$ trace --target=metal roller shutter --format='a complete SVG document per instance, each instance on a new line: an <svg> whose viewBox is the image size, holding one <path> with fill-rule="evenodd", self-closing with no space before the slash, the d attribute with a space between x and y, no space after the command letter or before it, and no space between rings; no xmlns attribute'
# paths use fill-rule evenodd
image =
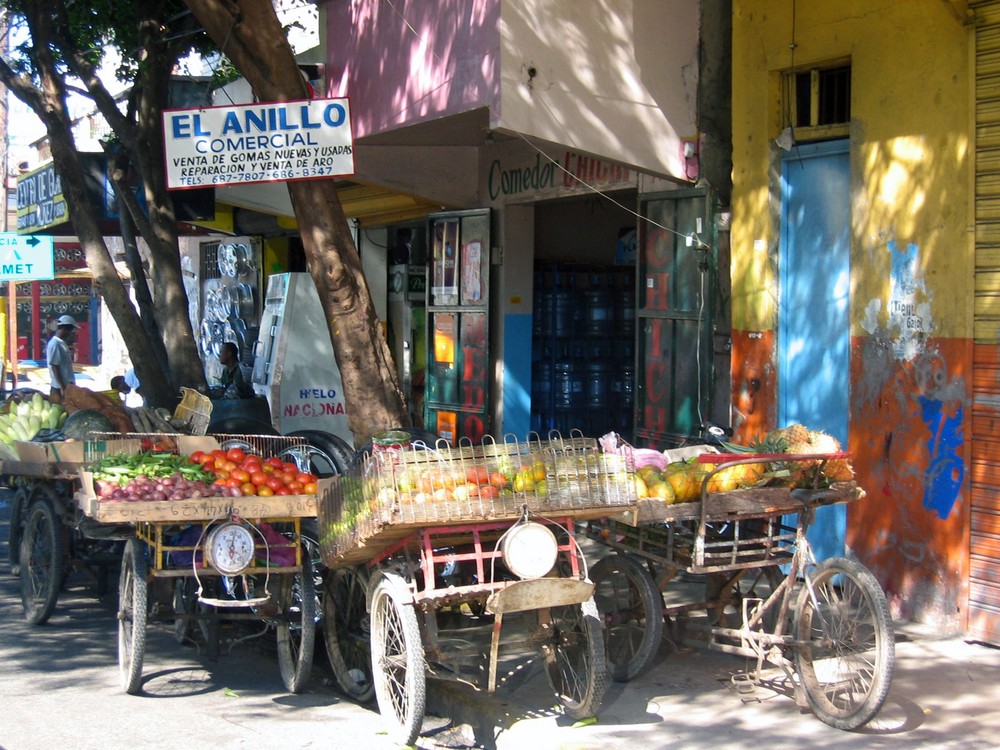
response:
<svg viewBox="0 0 1000 750"><path fill-rule="evenodd" d="M1000 644L1000 0L982 0L971 4L976 18L975 116L976 120L975 149L975 231L974 381L973 386L970 564L968 637Z"/></svg>

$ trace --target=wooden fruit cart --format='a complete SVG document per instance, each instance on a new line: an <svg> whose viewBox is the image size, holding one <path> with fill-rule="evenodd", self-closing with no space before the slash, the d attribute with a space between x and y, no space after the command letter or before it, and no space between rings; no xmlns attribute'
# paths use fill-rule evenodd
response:
<svg viewBox="0 0 1000 750"><path fill-rule="evenodd" d="M684 645L705 647L757 660L757 673L766 661L783 669L794 686L797 704L808 707L826 724L849 731L863 726L878 713L888 694L894 663L894 636L885 596L873 575L856 560L838 557L816 562L805 535L819 506L851 502L865 495L853 480L819 486L824 461L848 458L846 453L811 455L757 455L709 453L697 459L716 466L703 479L699 501L671 504L652 499L641 499L632 513L590 521L587 535L620 553L602 558L592 569L596 600L608 629L608 659L613 679L626 682L650 667L662 637L665 617L682 625ZM790 466L809 465L815 484L810 488L775 486L709 493L713 477L728 467L774 461ZM667 585L682 573L702 577L706 585L703 598L665 604ZM694 611L704 611L704 619L687 619Z"/></svg>
<svg viewBox="0 0 1000 750"><path fill-rule="evenodd" d="M312 663L318 605L311 556L304 548L302 520L316 518L316 495L290 495L267 497L204 496L196 499L124 501L99 497L87 467L109 455L141 454L153 445L185 455L193 450L238 445L264 455L295 456L306 445L302 438L252 435L201 437L155 434L127 434L81 442L82 453L69 462L44 463L4 462L3 472L33 479L24 502L14 504L24 515L18 522L18 560L26 618L39 625L50 617L71 563L76 565L97 542L115 542L119 566L118 659L122 689L131 694L140 693L147 623L159 619L173 624L179 641L189 637L193 624L199 624L211 648L217 651L220 620L254 620L277 633L279 667L286 689L298 693L307 681ZM69 443L46 446L44 450L68 449Z"/></svg>
<svg viewBox="0 0 1000 750"><path fill-rule="evenodd" d="M0 460L0 472L13 490L8 543L9 562L13 573L20 577L22 606L26 620L35 626L46 623L53 612L60 590L69 574L74 571L85 574L100 596L108 592L110 578L120 565L122 541L128 529L99 523L82 515L73 500L83 465L83 443L39 443L21 442L12 447L6 447Z"/></svg>
<svg viewBox="0 0 1000 750"><path fill-rule="evenodd" d="M587 565L576 538L576 523L635 507L636 498L627 457L601 453L596 441L576 435L565 438L553 434L546 439L487 441L477 446L416 445L373 452L345 476L337 477L319 502L320 548L327 571L323 597L324 635L334 673L342 690L361 702L374 697L395 741L411 745L419 733L425 709L426 674L465 682L492 692L496 687L501 656L541 654L547 679L567 715L578 718L596 715L607 685L603 631L593 599ZM486 629L489 639L469 635L478 626ZM523 626L503 629L505 621Z"/></svg>

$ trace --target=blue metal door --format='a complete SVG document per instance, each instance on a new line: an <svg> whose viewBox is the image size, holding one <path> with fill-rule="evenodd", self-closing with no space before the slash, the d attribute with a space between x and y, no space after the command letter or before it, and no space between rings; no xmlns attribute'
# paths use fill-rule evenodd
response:
<svg viewBox="0 0 1000 750"><path fill-rule="evenodd" d="M784 155L781 173L781 228L779 274L778 357L778 421L781 426L797 423L832 434L846 447L849 409L849 323L850 276L849 247L850 212L848 142L840 141L799 146ZM808 536L818 559L845 553L846 506L821 507Z"/></svg>

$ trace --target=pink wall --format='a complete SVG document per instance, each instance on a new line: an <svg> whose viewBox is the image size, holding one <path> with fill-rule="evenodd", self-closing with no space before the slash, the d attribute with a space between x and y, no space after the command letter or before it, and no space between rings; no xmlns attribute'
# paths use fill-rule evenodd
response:
<svg viewBox="0 0 1000 750"><path fill-rule="evenodd" d="M327 96L349 96L356 139L398 127L488 106L497 107L500 85L500 0L396 0L391 4L372 0L327 3Z"/></svg>

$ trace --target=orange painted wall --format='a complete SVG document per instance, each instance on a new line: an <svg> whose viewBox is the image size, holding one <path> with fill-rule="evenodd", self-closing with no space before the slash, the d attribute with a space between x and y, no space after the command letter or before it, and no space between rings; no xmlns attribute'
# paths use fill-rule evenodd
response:
<svg viewBox="0 0 1000 750"><path fill-rule="evenodd" d="M910 360L896 359L884 340L876 336L856 336L852 338L850 445L858 481L868 496L848 506L847 545L883 584L894 616L936 622L946 627L959 626L967 598L969 501L968 492L970 469L969 440L972 414L967 401L972 342L953 339L928 339L922 353Z"/></svg>
<svg viewBox="0 0 1000 750"><path fill-rule="evenodd" d="M732 331L732 395L734 438L746 445L758 436L775 427L777 403L776 394L775 344L773 331Z"/></svg>

